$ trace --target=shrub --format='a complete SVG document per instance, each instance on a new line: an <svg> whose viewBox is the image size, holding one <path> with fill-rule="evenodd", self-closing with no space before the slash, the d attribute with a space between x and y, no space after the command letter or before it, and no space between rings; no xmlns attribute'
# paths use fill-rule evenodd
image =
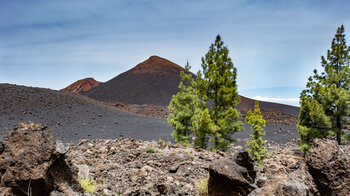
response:
<svg viewBox="0 0 350 196"><path fill-rule="evenodd" d="M97 185L96 181L93 181L95 180L88 178L90 177L85 178L80 176L81 175L78 175L79 183L83 189L85 193L93 194L95 191L97 187Z"/></svg>
<svg viewBox="0 0 350 196"><path fill-rule="evenodd" d="M196 182L195 184L197 192L201 195L208 195L208 181L209 177L205 177L207 178L204 178Z"/></svg>
<svg viewBox="0 0 350 196"><path fill-rule="evenodd" d="M150 146L147 147L143 150L148 153L155 153L156 151L156 149L154 147Z"/></svg>

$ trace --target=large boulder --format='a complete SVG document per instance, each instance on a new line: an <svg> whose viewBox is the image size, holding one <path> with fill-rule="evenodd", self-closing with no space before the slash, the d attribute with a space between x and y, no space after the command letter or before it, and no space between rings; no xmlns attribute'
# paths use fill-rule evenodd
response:
<svg viewBox="0 0 350 196"><path fill-rule="evenodd" d="M209 166L209 174L208 189L209 195L214 196L225 196L229 195L236 196L247 195L257 187L253 185L255 179L256 173L254 170L254 162L250 157L247 152L239 152L238 155L232 158L226 158L215 161Z"/></svg>
<svg viewBox="0 0 350 196"><path fill-rule="evenodd" d="M54 132L46 127L39 124L29 123L21 123L13 130L8 131L8 132L1 143L2 149L0 152L0 186L0 190L5 191L9 194L12 193L15 195L26 195L31 193L33 195L49 195L51 191L56 190L60 191L66 195L77 195L81 190L80 186L75 176L77 176L77 169L70 163L65 161L65 154L67 150L61 142L56 142L54 136Z"/></svg>
<svg viewBox="0 0 350 196"><path fill-rule="evenodd" d="M307 165L308 165L310 174L312 175L314 179L318 189L322 195L348 195L350 192L350 146L344 146L338 145L336 141L332 140L322 139L324 140L316 139L314 142L314 146L306 156Z"/></svg>

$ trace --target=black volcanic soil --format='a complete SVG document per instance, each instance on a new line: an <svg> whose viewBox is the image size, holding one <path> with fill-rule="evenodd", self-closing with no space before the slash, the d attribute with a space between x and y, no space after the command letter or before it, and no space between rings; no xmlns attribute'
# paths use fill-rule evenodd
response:
<svg viewBox="0 0 350 196"><path fill-rule="evenodd" d="M80 139L95 139L99 138L104 139L116 139L121 137L131 137L144 140L157 140L161 138L166 141L173 141L171 137L172 128L168 123L166 119L143 116L121 111L113 107L78 94L56 91L48 89L27 87L8 84L0 84L0 138L2 138L8 129L12 129L18 122L37 122L46 125L56 133L56 138L65 142L76 141ZM297 131L295 126L281 125L267 125L265 139L280 144L284 144L290 141L295 141L298 137ZM244 141L248 138L250 133L249 126L246 126L246 130L236 134L235 137Z"/></svg>
<svg viewBox="0 0 350 196"><path fill-rule="evenodd" d="M114 104L119 102L125 104L135 104L139 105L148 104L160 106L168 106L172 96L178 92L178 87L180 80L180 71L184 69L180 66L166 59L156 56L151 56L150 58L134 67L134 68L119 75L107 82L96 87L87 92L83 92L82 94L94 99ZM297 107L274 103L266 102L260 102L260 107L263 112L278 111L282 112L286 114L297 115L299 114L299 108ZM237 108L244 114L248 112L249 109L254 109L255 101L251 99L241 96L241 101Z"/></svg>
<svg viewBox="0 0 350 196"><path fill-rule="evenodd" d="M5 84L0 84L0 135L3 136L6 130L12 129L14 125L20 122L37 122L46 125L55 131L57 139L61 139L67 142L74 141L85 138L89 139L102 138L118 138L122 135L124 137L132 137L145 140L157 139L161 138L166 139L170 137L169 133L171 129L166 121L162 119L141 116L117 110L94 100L87 98L81 95L39 88L35 88Z"/></svg>

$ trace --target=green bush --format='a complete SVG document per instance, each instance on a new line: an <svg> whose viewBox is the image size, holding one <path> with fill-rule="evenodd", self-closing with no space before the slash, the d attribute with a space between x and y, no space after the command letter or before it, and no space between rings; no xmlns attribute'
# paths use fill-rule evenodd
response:
<svg viewBox="0 0 350 196"><path fill-rule="evenodd" d="M154 147L150 146L147 147L143 150L148 153L155 153L157 151Z"/></svg>
<svg viewBox="0 0 350 196"><path fill-rule="evenodd" d="M95 191L97 187L97 184L95 180L94 182L94 180L87 177L88 178L81 177L79 174L78 176L79 182L85 193L93 194Z"/></svg>
<svg viewBox="0 0 350 196"><path fill-rule="evenodd" d="M158 143L164 143L164 141L161 137L158 141Z"/></svg>
<svg viewBox="0 0 350 196"><path fill-rule="evenodd" d="M208 181L209 177L205 177L207 178L204 178L196 182L195 184L197 192L201 195L208 195Z"/></svg>

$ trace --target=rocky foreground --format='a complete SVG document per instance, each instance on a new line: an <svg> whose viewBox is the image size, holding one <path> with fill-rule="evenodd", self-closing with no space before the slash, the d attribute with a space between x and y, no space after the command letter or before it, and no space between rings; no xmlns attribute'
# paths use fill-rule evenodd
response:
<svg viewBox="0 0 350 196"><path fill-rule="evenodd" d="M350 146L338 146L336 142L329 140L315 140L315 147L305 158L296 145L274 146L269 150L270 156L264 161L265 165L263 169L255 167L249 155L238 146L232 148L230 153L219 152L215 153L206 150L170 144L161 141L157 142L151 142L133 139L103 140L81 140L77 143L64 144L55 140L53 131L44 126L32 123L21 123L13 130L9 131L2 141L0 147L0 195L90 195L79 186L83 179L91 179L96 188L91 195L203 195L207 192L212 195L347 195L350 191Z"/></svg>

